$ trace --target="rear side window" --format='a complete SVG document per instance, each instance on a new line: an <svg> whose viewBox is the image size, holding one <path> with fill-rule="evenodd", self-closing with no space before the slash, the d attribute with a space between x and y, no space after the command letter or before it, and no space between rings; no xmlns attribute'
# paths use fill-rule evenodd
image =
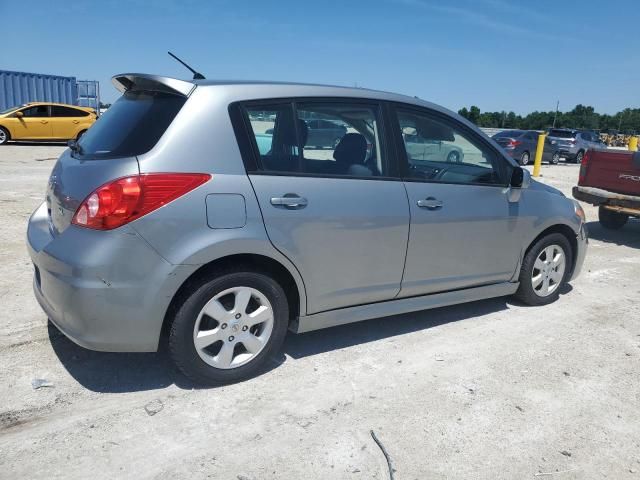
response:
<svg viewBox="0 0 640 480"><path fill-rule="evenodd" d="M115 102L81 138L79 144L81 158L106 159L141 155L151 150L171 123L186 101L185 97L159 92L126 92L126 93Z"/></svg>
<svg viewBox="0 0 640 480"><path fill-rule="evenodd" d="M388 176L382 139L379 107L375 104L345 101L307 101L294 104L290 102L245 106L245 117L250 127L258 159L258 169L266 173L285 173L309 175L347 177L365 177Z"/></svg>
<svg viewBox="0 0 640 480"><path fill-rule="evenodd" d="M68 107L60 106L52 106L52 117L82 117L90 115L87 111L85 111Z"/></svg>

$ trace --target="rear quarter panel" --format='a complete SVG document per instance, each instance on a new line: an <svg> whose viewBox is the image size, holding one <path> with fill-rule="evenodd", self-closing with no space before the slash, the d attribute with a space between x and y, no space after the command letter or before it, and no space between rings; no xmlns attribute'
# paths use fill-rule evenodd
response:
<svg viewBox="0 0 640 480"><path fill-rule="evenodd" d="M301 313L306 312L306 303L302 279L293 264L273 247L267 236L262 216L255 194L245 170L228 111L229 99L224 96L224 89L210 88L196 88L187 102L152 151L138 157L141 173L166 172L183 172L208 173L212 175L211 180L188 194L135 221L131 225L161 256L174 265L203 265L223 257L236 254L253 254L266 256L279 262L290 272L296 282L300 296ZM210 228L211 218L207 219L207 195L229 194L243 195L245 203L244 219L228 220L229 228Z"/></svg>

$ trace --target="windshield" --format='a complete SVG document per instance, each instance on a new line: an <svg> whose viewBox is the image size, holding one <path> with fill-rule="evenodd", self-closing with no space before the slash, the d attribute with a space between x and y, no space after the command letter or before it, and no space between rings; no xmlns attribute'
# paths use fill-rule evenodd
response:
<svg viewBox="0 0 640 480"><path fill-rule="evenodd" d="M21 107L19 106L15 106L17 107L12 107L8 109L1 111L0 110L0 115L7 114L12 112Z"/></svg>
<svg viewBox="0 0 640 480"><path fill-rule="evenodd" d="M556 130L552 129L549 133L549 136L559 138L573 138L576 136L575 132L564 130Z"/></svg>
<svg viewBox="0 0 640 480"><path fill-rule="evenodd" d="M135 156L148 152L157 142L173 120L186 101L184 97L165 93L153 92L127 92L118 99L81 138L78 143L78 152L82 158L102 159Z"/></svg>

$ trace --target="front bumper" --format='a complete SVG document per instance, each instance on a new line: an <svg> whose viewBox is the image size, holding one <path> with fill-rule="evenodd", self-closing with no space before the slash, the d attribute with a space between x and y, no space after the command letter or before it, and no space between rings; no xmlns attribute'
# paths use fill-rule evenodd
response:
<svg viewBox="0 0 640 480"><path fill-rule="evenodd" d="M29 221L27 236L28 249L35 268L33 288L37 300L51 321L68 337L81 346L94 350L139 352L156 351L165 313L174 294L195 266L175 266L168 263L131 229L125 226L111 231L99 231L71 226L56 237L50 233L46 204L43 203L32 215Z"/></svg>
<svg viewBox="0 0 640 480"><path fill-rule="evenodd" d="M582 224L578 233L576 237L577 251L575 256L575 260L570 281L576 279L581 272L584 262L586 255L588 244L588 233L586 225Z"/></svg>

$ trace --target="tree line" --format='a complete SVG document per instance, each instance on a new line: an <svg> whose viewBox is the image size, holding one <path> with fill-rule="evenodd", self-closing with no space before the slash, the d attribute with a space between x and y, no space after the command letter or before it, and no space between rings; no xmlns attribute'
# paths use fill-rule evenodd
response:
<svg viewBox="0 0 640 480"><path fill-rule="evenodd" d="M555 116L555 127L586 129L605 131L617 130L621 133L630 133L634 134L640 132L640 108L628 108L613 115L596 113L593 107L579 104L572 110L568 112L557 112L553 111L543 112L535 111L524 116L519 115L512 112L481 112L477 106L471 106L468 110L465 106L457 112L472 122L481 127L513 129L542 130L553 126Z"/></svg>

